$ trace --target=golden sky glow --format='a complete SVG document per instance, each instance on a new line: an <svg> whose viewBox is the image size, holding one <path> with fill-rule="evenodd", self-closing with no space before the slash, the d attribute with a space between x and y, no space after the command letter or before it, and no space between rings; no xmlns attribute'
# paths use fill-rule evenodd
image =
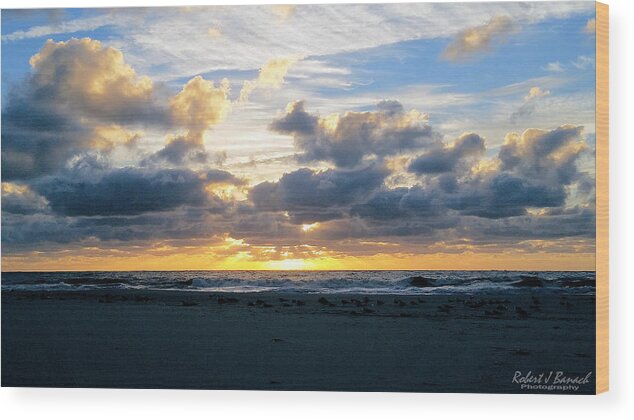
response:
<svg viewBox="0 0 634 420"><path fill-rule="evenodd" d="M276 260L268 261L253 261L236 256L218 260L199 254L192 255L175 253L169 256L160 256L146 255L131 257L79 257L72 255L62 255L56 258L31 255L27 258L3 257L2 262L3 271L63 271L71 269L75 271L92 271L96 270L113 271L156 270L448 270L531 270L594 271L595 254L554 254L550 253L534 254L463 254L459 256L453 254L407 255L380 254L368 257L355 257Z"/></svg>
<svg viewBox="0 0 634 420"><path fill-rule="evenodd" d="M332 255L327 251L316 252L314 257L300 258L288 251L277 252L270 247L250 247L241 241L227 238L225 244L208 247L192 247L186 248L156 247L151 250L124 252L118 250L84 249L78 251L54 253L32 253L17 257L2 257L3 271L56 271L69 269L81 271L101 270L109 271L146 270L443 270L447 269L460 270L574 270L592 271L595 267L595 254L587 252L570 253L532 252L514 252L482 253L467 251L460 253L415 254L396 252L380 252L373 255L356 256L344 255ZM392 248L387 243L385 250Z"/></svg>

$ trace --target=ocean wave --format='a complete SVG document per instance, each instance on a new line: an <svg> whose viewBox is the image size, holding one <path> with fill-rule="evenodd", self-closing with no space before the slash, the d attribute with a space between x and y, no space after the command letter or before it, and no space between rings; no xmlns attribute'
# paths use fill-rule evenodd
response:
<svg viewBox="0 0 634 420"><path fill-rule="evenodd" d="M2 290L80 290L103 289L146 289L241 293L253 292L308 293L413 294L456 294L523 293L529 290L533 293L574 293L585 294L594 293L595 272L522 272L500 271L266 271L207 271L189 272L110 272L2 273Z"/></svg>

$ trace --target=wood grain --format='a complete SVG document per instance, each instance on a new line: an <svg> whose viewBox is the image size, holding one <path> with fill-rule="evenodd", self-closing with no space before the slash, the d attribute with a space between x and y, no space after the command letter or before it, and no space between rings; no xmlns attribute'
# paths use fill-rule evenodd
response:
<svg viewBox="0 0 634 420"><path fill-rule="evenodd" d="M609 388L609 10L608 5L597 2L596 7L596 394L606 392Z"/></svg>

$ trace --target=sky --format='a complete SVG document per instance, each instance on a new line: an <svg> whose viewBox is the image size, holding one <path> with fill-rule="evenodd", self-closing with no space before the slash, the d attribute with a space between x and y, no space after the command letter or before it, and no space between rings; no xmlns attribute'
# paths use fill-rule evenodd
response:
<svg viewBox="0 0 634 420"><path fill-rule="evenodd" d="M595 270L595 63L594 2L574 2L223 6L155 8L2 10L2 270L418 269Z"/></svg>

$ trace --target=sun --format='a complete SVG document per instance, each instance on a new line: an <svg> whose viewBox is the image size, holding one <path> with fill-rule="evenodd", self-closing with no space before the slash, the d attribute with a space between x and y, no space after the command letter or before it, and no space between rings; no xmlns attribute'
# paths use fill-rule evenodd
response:
<svg viewBox="0 0 634 420"><path fill-rule="evenodd" d="M301 270L306 268L307 264L305 260L301 259L285 259L287 260L270 261L266 264L269 269L278 270Z"/></svg>
<svg viewBox="0 0 634 420"><path fill-rule="evenodd" d="M313 230L317 228L319 225L319 223L314 223L310 224L304 224L302 225L302 229L304 232L308 232Z"/></svg>

